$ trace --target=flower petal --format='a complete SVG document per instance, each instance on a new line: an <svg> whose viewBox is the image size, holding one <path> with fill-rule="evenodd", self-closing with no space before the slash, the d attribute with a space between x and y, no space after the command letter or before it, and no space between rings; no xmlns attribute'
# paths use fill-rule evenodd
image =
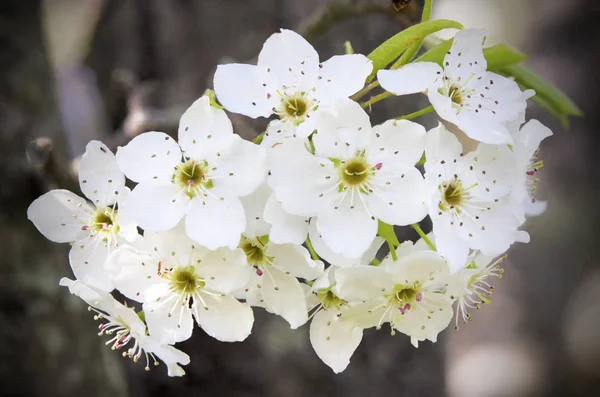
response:
<svg viewBox="0 0 600 397"><path fill-rule="evenodd" d="M74 243L69 253L69 261L74 274L76 278L84 283L107 292L113 291L114 287L107 272L104 267L106 259L110 251L110 249L102 239L101 236L80 241Z"/></svg>
<svg viewBox="0 0 600 397"><path fill-rule="evenodd" d="M227 246L233 250L238 246L240 236L246 228L246 219L241 201L236 197L216 197L212 195L208 195L205 197L197 197L192 200L185 222L186 232L191 239L211 250Z"/></svg>
<svg viewBox="0 0 600 397"><path fill-rule="evenodd" d="M116 306L116 302L112 296L108 293L86 284L78 280L72 280L63 276L59 282L59 286L65 286L69 288L70 293L79 297L89 305L106 312L113 312Z"/></svg>
<svg viewBox="0 0 600 397"><path fill-rule="evenodd" d="M366 79L372 71L373 67L372 63L366 56L359 54L348 54L346 55L337 55L322 63L322 67L319 74L319 79L316 86L315 96L323 103L331 104L342 98L347 98L363 88Z"/></svg>
<svg viewBox="0 0 600 397"><path fill-rule="evenodd" d="M185 228L185 224L182 220L174 227L168 230L158 232L148 231L144 231L144 248L145 252L151 253L161 260L161 265L167 268L172 268L177 266L184 267L204 257L208 251L205 247L200 246L190 239L187 234Z"/></svg>
<svg viewBox="0 0 600 397"><path fill-rule="evenodd" d="M291 329L295 329L302 325L308 320L307 309L304 291L301 287L299 282L295 277L280 270L274 267L267 268L262 277L262 287L261 289L265 307L266 309L275 314L282 316L290 325Z"/></svg>
<svg viewBox="0 0 600 397"><path fill-rule="evenodd" d="M164 133L160 132L146 132L136 137L125 146L118 148L116 156L117 163L121 171L130 179L135 182L170 182L173 172L174 167L181 162L182 156L180 147L171 137Z"/></svg>
<svg viewBox="0 0 600 397"><path fill-rule="evenodd" d="M213 290L226 294L231 293L242 288L248 283L251 273L251 268L247 265L245 253L240 249L231 250L227 248L220 248L216 250L208 252L200 264L196 265L196 273L205 280L206 286Z"/></svg>
<svg viewBox="0 0 600 397"><path fill-rule="evenodd" d="M238 301L230 295L218 296L213 294L201 293L203 304L196 299L192 308L196 320L206 333L218 340L225 342L235 342L244 340L250 335L254 319L252 309L248 306Z"/></svg>
<svg viewBox="0 0 600 397"><path fill-rule="evenodd" d="M378 71L377 76L379 83L385 90L397 95L401 95L412 94L427 91L431 86L435 87L435 81L441 78L442 69L438 64L431 62L420 62L408 64L396 70L382 70Z"/></svg>
<svg viewBox="0 0 600 397"><path fill-rule="evenodd" d="M338 269L335 273L336 284L335 289L338 296L350 302L365 301L382 296L386 290L389 291L393 288L394 283L389 274L385 269L377 267L367 266L357 266Z"/></svg>
<svg viewBox="0 0 600 397"><path fill-rule="evenodd" d="M214 178L213 183L216 188L225 190L239 197L247 195L253 192L265 179L267 173L266 162L266 152L264 148L251 142L246 141L236 135L229 151L218 158L214 163L216 169L210 173L210 178Z"/></svg>
<svg viewBox="0 0 600 397"><path fill-rule="evenodd" d="M313 318L310 328L310 338L312 346L319 358L336 373L344 371L348 365L352 355L362 340L362 329L353 325L352 323L344 321L343 317L337 317L336 312L332 310L321 310Z"/></svg>
<svg viewBox="0 0 600 397"><path fill-rule="evenodd" d="M82 226L88 223L91 214L93 210L87 202L82 198L67 190L58 189L48 192L35 200L29 207L27 213L27 217L46 238L54 242L61 243L77 241L86 237L90 232L82 229Z"/></svg>
<svg viewBox="0 0 600 397"><path fill-rule="evenodd" d="M133 189L127 203L127 215L131 217L141 228L155 231L172 229L178 223L185 214L190 204L190 200L177 185L168 182L159 184L149 183L140 183Z"/></svg>
<svg viewBox="0 0 600 397"><path fill-rule="evenodd" d="M426 141L426 132L424 127L419 124L406 120L388 120L383 124L373 127L373 138L367 151L370 155L368 160L372 164L381 163L383 167L392 166L398 163L410 165L416 164L421 158L425 149Z"/></svg>
<svg viewBox="0 0 600 397"><path fill-rule="evenodd" d="M125 177L118 167L115 156L106 145L99 141L90 141L86 147L86 151L82 157L79 167L79 181L81 189L85 196L93 202L96 206L102 208L114 204L117 200L121 192L125 187Z"/></svg>
<svg viewBox="0 0 600 397"><path fill-rule="evenodd" d="M145 291L156 284L166 282L161 279L159 273L162 269L158 264L158 260L149 253L141 251L131 246L125 245L115 250L108 256L105 266L106 270L109 274L112 281L117 289L128 298L138 302L145 302Z"/></svg>
<svg viewBox="0 0 600 397"><path fill-rule="evenodd" d="M274 33L266 40L258 57L258 66L268 69L273 76L277 79L279 86L289 87L298 92L303 91L307 91L314 87L317 80L319 69L319 57L312 45L305 40L302 36L290 30L282 29L280 33Z"/></svg>
<svg viewBox="0 0 600 397"><path fill-rule="evenodd" d="M468 30L459 31L454 38L451 48L447 53L444 59L444 69L445 75L453 81L465 83L470 79L481 75L485 73L487 68L487 62L483 54L483 45L485 38L485 31L476 29L466 29Z"/></svg>
<svg viewBox="0 0 600 397"><path fill-rule="evenodd" d="M181 302L177 302L178 296L171 291L168 283L163 284L157 284L148 289L145 294L145 301L143 309L150 336L158 339L160 343L167 344L172 344L186 340L191 337L193 330L192 310L188 308L188 301Z"/></svg>
<svg viewBox="0 0 600 397"><path fill-rule="evenodd" d="M290 214L284 210L281 204L277 199L274 194L271 194L266 203L264 210L264 220L270 225L271 229L269 233L269 240L276 244L284 244L288 243L297 244L302 244L306 239L308 232L308 218Z"/></svg>
<svg viewBox="0 0 600 397"><path fill-rule="evenodd" d="M275 80L271 73L267 73L267 68L243 64L228 64L226 65L218 65L215 73L214 80L215 93L218 99L225 108L231 112L245 115L252 118L263 117L269 117L273 112L273 107L277 106L277 97L276 92L278 88Z"/></svg>
<svg viewBox="0 0 600 397"><path fill-rule="evenodd" d="M274 257L273 262L273 266L284 272L288 273L295 277L303 278L307 280L313 280L322 275L324 268L323 263L312 259L307 249L300 245L292 244L275 244L269 243L267 250L267 255Z"/></svg>
<svg viewBox="0 0 600 397"><path fill-rule="evenodd" d="M268 235L271 227L264 219L263 215L266 211L266 205L267 201L272 194L271 190L266 183L262 183L254 192L246 196L240 198L246 215L246 229L243 234L247 237L253 238Z"/></svg>
<svg viewBox="0 0 600 397"><path fill-rule="evenodd" d="M553 135L552 131L547 127L537 120L533 119L522 126L520 130L514 134L515 140L521 142L525 147L530 158L533 155L540 145L541 142L546 138Z"/></svg>

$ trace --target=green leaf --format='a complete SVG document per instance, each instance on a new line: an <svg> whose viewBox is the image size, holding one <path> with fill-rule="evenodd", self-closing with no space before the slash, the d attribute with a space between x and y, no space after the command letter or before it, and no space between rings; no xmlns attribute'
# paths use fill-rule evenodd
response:
<svg viewBox="0 0 600 397"><path fill-rule="evenodd" d="M215 93L213 90L209 89L208 89L204 92L203 96L208 96L211 107L212 106L219 109L223 109L224 107L217 102L216 99Z"/></svg>
<svg viewBox="0 0 600 397"><path fill-rule="evenodd" d="M582 116L583 114L581 110L570 98L551 83L547 81L530 69L522 65L511 65L500 70L501 75L514 77L516 82L524 88L535 90L536 95L532 100L547 110L550 108L555 111L550 113L566 116Z"/></svg>
<svg viewBox="0 0 600 397"><path fill-rule="evenodd" d="M425 22L430 20L431 19L432 11L432 0L425 0L421 21L421 22Z"/></svg>
<svg viewBox="0 0 600 397"><path fill-rule="evenodd" d="M393 229L393 226L383 222L379 220L378 223L378 230L377 234L383 238L389 243L395 246L399 246L400 244L396 235Z"/></svg>
<svg viewBox="0 0 600 397"><path fill-rule="evenodd" d="M497 71L505 67L521 62L527 58L527 56L519 51L503 43L482 49L488 65L488 70L493 71ZM454 39L450 39L441 43L435 47L434 47L415 60L415 62L434 62L441 65L446 54L450 49Z"/></svg>
<svg viewBox="0 0 600 397"><path fill-rule="evenodd" d="M425 37L440 30L448 28L463 29L463 26L459 23L454 21L441 19L443 20L432 20L414 25L400 32L383 43L369 54L368 58L372 60L373 64L373 72L366 81L370 81L377 71L384 68L403 53L408 48L415 43L419 42Z"/></svg>

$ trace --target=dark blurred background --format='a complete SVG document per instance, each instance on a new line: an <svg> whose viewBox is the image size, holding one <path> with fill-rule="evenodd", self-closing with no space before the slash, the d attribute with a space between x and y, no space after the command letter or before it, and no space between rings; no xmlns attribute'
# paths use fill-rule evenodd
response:
<svg viewBox="0 0 600 397"><path fill-rule="evenodd" d="M313 42L323 59L344 52L344 41L349 39L357 52L367 53L391 35L420 19L420 0L397 12L388 0L0 0L0 334L0 396L8 396L339 396L449 396L453 397L600 396L600 210L599 125L600 1L592 0L434 0L434 16L458 19L470 27L488 28L492 41L507 41L531 55L528 64L571 96L585 112L585 118L573 119L569 130L533 106L528 114L551 127L556 135L543 143L541 156L545 161L537 196L548 201L548 212L527 222L533 242L511 249L503 280L497 280L492 304L473 314L474 320L459 331L445 330L437 344L423 343L417 351L404 336L391 337L387 331L368 330L347 371L337 376L316 357L308 341L308 326L291 332L285 321L256 308L253 334L244 343L228 344L214 341L197 328L191 340L180 345L193 358L183 379L169 379L163 366L146 374L142 364L134 364L108 349L96 334L96 324L82 302L57 285L60 277L72 275L67 260L68 245L48 243L26 219L26 210L32 199L57 186L79 191L73 179L77 161L89 139L101 139L114 149L146 129L175 133L180 113L209 87L217 63L254 61L265 39L280 28L294 28ZM374 123L422 108L421 98L394 99L373 106ZM267 123L231 115L237 132L248 139L257 135ZM432 128L434 118L418 120Z"/></svg>

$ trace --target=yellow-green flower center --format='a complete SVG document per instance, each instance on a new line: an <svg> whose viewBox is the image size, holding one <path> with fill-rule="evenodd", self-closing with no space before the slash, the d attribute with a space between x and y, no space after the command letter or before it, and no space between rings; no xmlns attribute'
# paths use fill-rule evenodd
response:
<svg viewBox="0 0 600 397"><path fill-rule="evenodd" d="M105 208L99 208L95 210L92 214L89 225L93 232L100 233L114 233L118 232L118 226L115 221L117 211L112 209L110 206Z"/></svg>
<svg viewBox="0 0 600 397"><path fill-rule="evenodd" d="M450 184L445 188L444 193L444 200L447 205L451 207L457 206L457 205L461 204L464 195L464 191L460 182L455 182Z"/></svg>
<svg viewBox="0 0 600 397"><path fill-rule="evenodd" d="M317 293L317 297L321 302L321 303L325 309L334 308L340 309L339 308L346 303L346 302L333 293L330 288L326 290L322 290Z"/></svg>
<svg viewBox="0 0 600 397"><path fill-rule="evenodd" d="M197 275L193 266L187 266L185 267L176 267L169 273L168 278L170 282L170 290L178 294L185 295L193 295L195 291L204 287L205 283L203 279Z"/></svg>
<svg viewBox="0 0 600 397"><path fill-rule="evenodd" d="M178 184L186 193L190 198L195 196L195 195L199 189L209 189L213 187L212 181L207 177L208 169L208 164L204 161L189 160L177 166L173 175L172 180L173 182Z"/></svg>
<svg viewBox="0 0 600 397"><path fill-rule="evenodd" d="M361 157L355 157L341 165L341 171L340 173L342 181L346 184L352 186L360 185L364 183L368 178L370 174L369 171L369 166L365 159Z"/></svg>
<svg viewBox="0 0 600 397"><path fill-rule="evenodd" d="M273 258L267 255L267 243L263 243L259 238L250 238L242 237L239 246L242 249L246 256L248 264L252 266L261 267L268 264L272 263Z"/></svg>

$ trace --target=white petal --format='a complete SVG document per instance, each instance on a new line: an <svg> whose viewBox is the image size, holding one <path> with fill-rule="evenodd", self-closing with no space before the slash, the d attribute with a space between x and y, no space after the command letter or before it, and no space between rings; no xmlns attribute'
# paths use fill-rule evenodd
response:
<svg viewBox="0 0 600 397"><path fill-rule="evenodd" d="M114 287L111 281L108 273L105 269L104 265L110 249L102 239L97 237L79 241L74 243L69 253L69 261L74 274L77 279L87 284L108 292L112 291Z"/></svg>
<svg viewBox="0 0 600 397"><path fill-rule="evenodd" d="M247 195L253 192L265 179L267 173L266 162L266 152L264 148L251 142L245 141L236 135L229 151L218 158L214 163L216 170L212 171L210 175L216 188L225 190L238 197Z"/></svg>
<svg viewBox="0 0 600 397"><path fill-rule="evenodd" d="M394 327L399 331L407 335L411 336L411 343L418 348L418 342L427 339L436 343L438 333L445 329L448 325L453 315L450 299L446 295L435 293L425 292L422 298L425 305L421 308L416 307L406 312L400 321L395 322ZM429 311L430 307L433 312Z"/></svg>
<svg viewBox="0 0 600 397"><path fill-rule="evenodd" d="M542 215L546 210L548 205L547 201L535 200L529 198L525 200L524 208L525 214L529 217L533 217Z"/></svg>
<svg viewBox="0 0 600 397"><path fill-rule="evenodd" d="M515 139L523 144L527 150L527 152L531 157L538 148L543 140L548 137L553 135L552 131L547 127L537 120L533 119L526 123L522 127L515 135Z"/></svg>
<svg viewBox="0 0 600 397"><path fill-rule="evenodd" d="M179 187L174 184L168 182L163 184L145 183L140 183L133 189L128 200L127 207L127 213L141 228L151 230L167 230L174 227L181 219L185 214L190 204L190 200Z"/></svg>
<svg viewBox="0 0 600 397"><path fill-rule="evenodd" d="M337 317L336 312L332 310L321 310L313 318L310 328L310 337L311 343L315 351L321 360L331 368L335 373L339 373L345 370L348 365L352 355L362 340L362 329L355 326L352 323L344 321L341 317Z"/></svg>
<svg viewBox="0 0 600 397"><path fill-rule="evenodd" d="M402 284L418 282L422 284L443 284L449 273L449 269L445 259L437 252L432 251L418 251L406 256L402 257L395 261L389 256L380 264L380 268L384 269L393 275L393 283L398 284Z"/></svg>
<svg viewBox="0 0 600 397"><path fill-rule="evenodd" d="M406 120L388 120L384 124L373 127L373 134L374 136L368 149L369 154L369 161L374 164L381 163L385 167L388 162L392 165L398 163L412 165L416 164L421 158L425 149L426 141L426 132L424 127L416 123Z"/></svg>
<svg viewBox="0 0 600 397"><path fill-rule="evenodd" d="M298 129L292 122L284 121L277 119L271 121L268 125L260 145L268 150L275 147L286 139L290 139L296 136ZM300 125L308 124L306 121Z"/></svg>
<svg viewBox="0 0 600 397"><path fill-rule="evenodd" d="M218 340L225 342L233 342L245 340L250 335L254 319L252 309L248 306L238 301L231 296L216 296L212 294L201 293L203 304L197 299L193 305L194 315L196 320L206 333Z"/></svg>
<svg viewBox="0 0 600 397"><path fill-rule="evenodd" d="M370 246L377 233L377 220L368 213L359 201L356 206L350 204L349 193L347 197L337 208L322 213L318 216L316 226L323 239L327 245L334 253L338 253L350 258L356 258L362 255Z"/></svg>
<svg viewBox="0 0 600 397"><path fill-rule="evenodd" d="M150 335L154 337L164 344L172 344L186 340L191 337L193 329L193 324L192 313L188 306L187 302L177 302L178 295L173 294L168 284L157 284L148 289L145 294L145 302L143 306L146 321Z"/></svg>
<svg viewBox="0 0 600 397"><path fill-rule="evenodd" d="M365 200L369 211L377 218L388 224L404 226L421 221L427 214L427 203L431 197L421 173L413 166L398 164L392 169L384 164L373 178L373 185L377 184L377 187L373 186L374 193L368 195Z"/></svg>
<svg viewBox="0 0 600 397"><path fill-rule="evenodd" d="M221 248L214 251L209 251L199 264L195 265L197 274L204 279L208 288L223 293L231 293L244 287L249 281L252 270L247 264L244 252L240 249L231 250L226 248Z"/></svg>
<svg viewBox="0 0 600 397"><path fill-rule="evenodd" d="M444 59L444 71L447 76L454 81L465 83L471 78L482 75L487 70L487 62L483 54L483 43L485 39L485 31L474 29L467 29L457 33L455 37L451 48L446 55Z"/></svg>
<svg viewBox="0 0 600 397"><path fill-rule="evenodd" d="M482 116L473 111L469 110L470 111L461 111L457 116L456 125L469 137L480 142L491 144L513 144L514 141L508 129L503 124L488 117Z"/></svg>
<svg viewBox="0 0 600 397"><path fill-rule="evenodd" d="M145 298L145 291L156 284L164 282L158 274L161 269L158 265L158 260L148 253L139 250L131 246L124 245L120 247L111 253L107 258L105 267L110 276L112 281L117 289L128 298L140 302L144 302Z"/></svg>
<svg viewBox="0 0 600 397"><path fill-rule="evenodd" d="M191 263L195 263L198 259L202 259L208 251L206 248L200 246L191 240L188 236L185 229L185 223L182 221L173 228L165 231L158 232L144 231L145 252L151 253L161 260L162 267L171 268L178 266L186 266Z"/></svg>
<svg viewBox="0 0 600 397"><path fill-rule="evenodd" d="M434 224L434 231L437 251L446 258L451 269L451 273L454 273L464 267L469 253L469 244L458 235L451 229L447 229L442 227L438 228L435 222Z"/></svg>
<svg viewBox="0 0 600 397"><path fill-rule="evenodd" d="M82 157L79 167L79 181L81 189L85 196L91 200L98 207L105 207L115 203L121 192L124 188L125 178L123 174L118 168L115 156L102 142L96 141L90 141L86 147L86 151Z"/></svg>
<svg viewBox="0 0 600 397"><path fill-rule="evenodd" d="M125 175L134 182L170 182L173 172L174 167L181 162L182 155L180 147L171 137L161 132L147 132L136 137L125 146L118 148L116 156L118 166Z"/></svg>
<svg viewBox="0 0 600 397"><path fill-rule="evenodd" d="M55 242L60 243L77 241L86 237L90 232L82 230L82 226L88 223L90 215L93 210L87 202L82 198L69 191L60 189L48 192L35 200L29 207L27 213L27 217L46 238Z"/></svg>
<svg viewBox="0 0 600 397"><path fill-rule="evenodd" d="M284 244L288 243L297 244L302 244L306 239L308 232L308 218L290 214L284 210L281 204L277 199L275 195L271 194L266 203L264 210L264 220L272 226L269 235L269 240L276 244Z"/></svg>
<svg viewBox="0 0 600 397"><path fill-rule="evenodd" d="M178 365L173 363L171 363L167 365L168 371L168 376L171 377L180 377L185 375L185 370Z"/></svg>
<svg viewBox="0 0 600 397"><path fill-rule="evenodd" d="M162 361L170 367L171 364L179 363L183 365L186 365L190 363L190 357L183 352L169 345L162 344L156 339L152 337L144 335L145 336L138 336L137 339L143 349L147 352L152 353L158 357ZM169 376L180 376L184 374L178 375L171 375L171 368L169 368ZM183 369L179 368L182 372Z"/></svg>
<svg viewBox="0 0 600 397"><path fill-rule="evenodd" d="M274 257L273 266L284 272L288 273L296 277L303 278L307 280L313 280L320 276L323 272L323 263L312 259L307 249L300 245L290 244L275 244L269 243L267 250L267 255Z"/></svg>
<svg viewBox="0 0 600 397"><path fill-rule="evenodd" d="M236 248L239 242L240 236L246 228L246 219L243 207L240 201L237 197L215 197L211 196L197 197L193 199L186 217L185 224L186 232L191 239L211 250L227 246L232 250Z"/></svg>
<svg viewBox="0 0 600 397"><path fill-rule="evenodd" d="M273 34L266 40L258 57L258 66L269 69L271 74L276 78L279 85L293 88L296 91L307 91L313 87L317 79L319 69L318 65L319 61L319 56L311 44L307 42L304 38L293 31L282 29L280 33Z"/></svg>
<svg viewBox="0 0 600 397"><path fill-rule="evenodd" d="M337 294L342 298L350 302L365 301L385 295L386 290L390 292L394 284L388 272L384 269L379 267L365 266L356 266L339 269L335 272L336 287L335 287Z"/></svg>
<svg viewBox="0 0 600 397"><path fill-rule="evenodd" d="M273 109L277 104L276 83L272 75L267 72L267 68L243 64L229 64L227 65L218 65L214 78L215 93L218 99L225 108L234 113L239 113L252 118L263 117L268 117L273 113Z"/></svg>
<svg viewBox="0 0 600 397"><path fill-rule="evenodd" d="M271 190L266 183L263 183L251 194L240 198L246 215L246 229L243 234L247 237L253 238L268 235L270 230L270 225L264 220L263 213L266 212L266 205L267 201L272 195Z"/></svg>
<svg viewBox="0 0 600 397"><path fill-rule="evenodd" d="M405 65L401 68L396 70L382 70L378 71L377 76L379 83L385 90L397 95L403 95L424 92L432 86L436 80L441 78L442 69L438 64L431 62L419 62Z"/></svg>
<svg viewBox="0 0 600 397"><path fill-rule="evenodd" d="M469 153L464 157L464 161L469 164L469 166L477 180L478 186L475 188L479 196L486 197L493 199L502 197L506 195L514 185L517 178L517 172L521 170L516 170L517 159L514 151L510 149L507 145L496 145L480 144L474 152ZM472 194L476 193L473 190Z"/></svg>
<svg viewBox="0 0 600 397"><path fill-rule="evenodd" d="M68 287L71 294L78 296L89 305L106 312L111 312L115 310L116 302L112 296L108 293L86 284L78 280L73 280L66 278L61 278L58 285Z"/></svg>
<svg viewBox="0 0 600 397"><path fill-rule="evenodd" d="M137 228L137 223L134 222L123 208L124 207L119 207L119 209L116 213L115 220L115 224L119 226L118 235L127 241L131 242L135 241L139 236ZM125 187L125 191L129 192L129 189Z"/></svg>
<svg viewBox="0 0 600 397"><path fill-rule="evenodd" d="M431 104L434 108L439 117L452 123L456 124L458 123L457 118L458 110L454 106L452 99L448 95L443 95L438 91L437 87L431 87L427 92L428 98Z"/></svg>
<svg viewBox="0 0 600 397"><path fill-rule="evenodd" d="M210 161L216 157L215 153L227 151L233 143L233 128L231 123L225 112L221 109L216 108L210 105L208 97L204 96L197 100L185 111L180 120L178 134L179 143L184 156L198 160L206 160Z"/></svg>
<svg viewBox="0 0 600 397"><path fill-rule="evenodd" d="M448 131L444 125L440 123L437 127L430 130L427 134L427 139L425 152L426 158L425 168L428 173L433 165L437 167L442 161L448 165L446 167L450 167L454 159L459 159L462 152L462 146L455 135Z"/></svg>
<svg viewBox="0 0 600 397"><path fill-rule="evenodd" d="M308 320L306 303L304 291L301 287L299 282L295 277L280 270L274 267L267 268L262 276L262 294L265 307L272 313L282 316L290 325L291 329L295 329L302 325Z"/></svg>
<svg viewBox="0 0 600 397"><path fill-rule="evenodd" d="M338 101L330 108L326 111L319 112L315 117L317 117L317 132L313 137L313 141L317 155L327 158L346 159L355 155L357 151L367 148L371 138L371 126L368 114L362 108L359 104L353 101L347 99Z"/></svg>
<svg viewBox="0 0 600 397"><path fill-rule="evenodd" d="M359 54L350 54L346 55L337 55L322 63L322 67L319 74L320 78L317 82L315 96L322 102L331 104L342 98L347 98L363 88L366 79L372 71L372 63L366 56Z"/></svg>

